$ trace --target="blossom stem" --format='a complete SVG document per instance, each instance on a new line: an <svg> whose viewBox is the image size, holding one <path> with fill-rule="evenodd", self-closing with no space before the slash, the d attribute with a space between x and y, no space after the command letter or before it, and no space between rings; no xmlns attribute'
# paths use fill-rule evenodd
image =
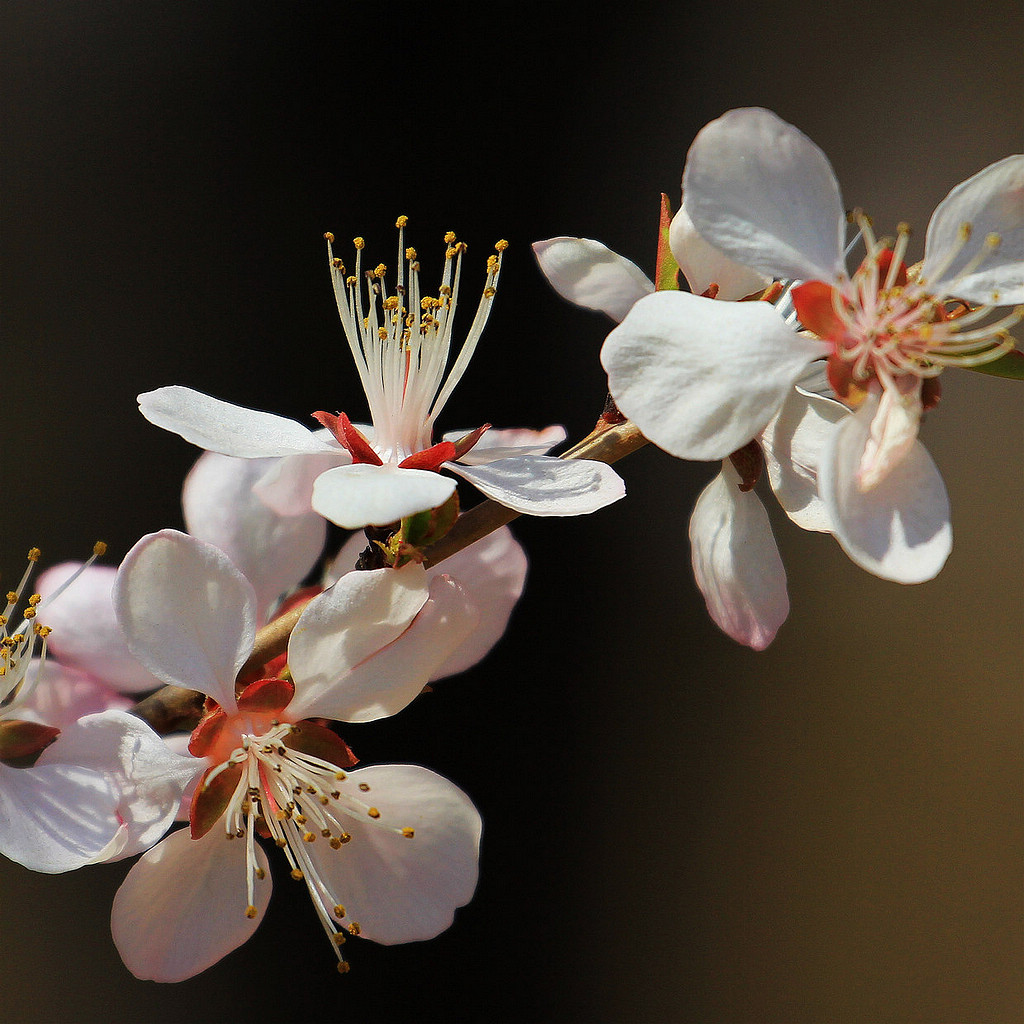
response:
<svg viewBox="0 0 1024 1024"><path fill-rule="evenodd" d="M520 514L492 500L486 500L462 515L447 535L426 550L425 567L433 566L517 518ZM201 716L204 698L199 692L174 686L166 686L132 707L131 712L145 721L161 734L193 728ZM609 424L603 417L590 434L559 457L563 459L585 459L611 464L635 452L649 443L632 421ZM289 638L307 602L296 605L257 632L252 654L239 673L239 678L246 678L286 650Z"/></svg>

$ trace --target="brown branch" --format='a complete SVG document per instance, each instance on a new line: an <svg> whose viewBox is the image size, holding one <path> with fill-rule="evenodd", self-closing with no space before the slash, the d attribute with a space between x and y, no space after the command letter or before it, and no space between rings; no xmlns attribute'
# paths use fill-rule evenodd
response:
<svg viewBox="0 0 1024 1024"><path fill-rule="evenodd" d="M426 550L425 567L433 566L517 518L520 514L492 500L486 500L461 515L448 535ZM199 692L168 685L135 705L131 712L146 721L160 734L192 729L201 717L204 698ZM611 464L643 447L648 441L630 420L609 425L602 419L594 432L559 457L563 459L587 459ZM252 677L269 661L286 651L291 633L308 601L296 606L258 631L252 654L239 673L240 678Z"/></svg>

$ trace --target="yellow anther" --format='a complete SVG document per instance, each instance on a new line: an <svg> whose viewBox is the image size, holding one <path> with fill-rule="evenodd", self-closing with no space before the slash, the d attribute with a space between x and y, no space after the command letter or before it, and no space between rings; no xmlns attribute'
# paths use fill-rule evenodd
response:
<svg viewBox="0 0 1024 1024"><path fill-rule="evenodd" d="M353 239L353 244L356 249L359 250L363 249L365 246L365 240L361 237L357 237Z"/></svg>
<svg viewBox="0 0 1024 1024"><path fill-rule="evenodd" d="M997 233L992 232L987 235L985 241L985 246L990 249L997 249L1001 243L1001 236Z"/></svg>
<svg viewBox="0 0 1024 1024"><path fill-rule="evenodd" d="M414 829L410 827L403 827L401 831L403 836L410 839L414 837Z"/></svg>
<svg viewBox="0 0 1024 1024"><path fill-rule="evenodd" d="M333 268L337 270L341 273L345 273L345 269L343 261L340 258L336 257L332 259L332 264Z"/></svg>
<svg viewBox="0 0 1024 1024"><path fill-rule="evenodd" d="M333 936L333 940L336 945L340 946L346 943L347 939L344 933L338 932Z"/></svg>
<svg viewBox="0 0 1024 1024"><path fill-rule="evenodd" d="M328 231L329 232L325 232L323 236L325 240L331 243L335 242L335 237L332 232Z"/></svg>
<svg viewBox="0 0 1024 1024"><path fill-rule="evenodd" d="M329 844L332 849L338 849L342 846L341 840L336 837L330 837Z"/></svg>
<svg viewBox="0 0 1024 1024"><path fill-rule="evenodd" d="M500 253L505 251L507 249L509 244L507 240L501 238L495 245L495 249Z"/></svg>
<svg viewBox="0 0 1024 1024"><path fill-rule="evenodd" d="M370 786L366 782L360 783L358 788L363 792L367 792L370 790Z"/></svg>
<svg viewBox="0 0 1024 1024"><path fill-rule="evenodd" d="M254 919L258 915L258 911L256 907L250 904L246 909L246 917L250 919Z"/></svg>
<svg viewBox="0 0 1024 1024"><path fill-rule="evenodd" d="M454 232L448 231L444 236L444 240L446 244L451 245L456 240L456 236Z"/></svg>
<svg viewBox="0 0 1024 1024"><path fill-rule="evenodd" d="M302 871L295 867L290 873L293 880L299 881L303 880L304 876Z"/></svg>
<svg viewBox="0 0 1024 1024"><path fill-rule="evenodd" d="M385 276L386 272L386 266L382 263L375 268L372 273L377 279L381 279Z"/></svg>
<svg viewBox="0 0 1024 1024"><path fill-rule="evenodd" d="M24 617L27 619L33 618L37 614L37 610L33 607L27 607L24 611Z"/></svg>
<svg viewBox="0 0 1024 1024"><path fill-rule="evenodd" d="M396 220L396 228L400 229L406 227L408 223L408 217L405 215L400 215Z"/></svg>
<svg viewBox="0 0 1024 1024"><path fill-rule="evenodd" d="M417 259L417 253L414 247L408 247L405 251L405 258L411 261Z"/></svg>
<svg viewBox="0 0 1024 1024"><path fill-rule="evenodd" d="M358 922L353 922L349 924L348 929L349 934L352 935L357 936L361 934L361 928Z"/></svg>
<svg viewBox="0 0 1024 1024"><path fill-rule="evenodd" d="M107 550L107 544L102 541L97 541L93 547L93 554L100 557L106 554Z"/></svg>
<svg viewBox="0 0 1024 1024"><path fill-rule="evenodd" d="M35 634L44 639L52 633L52 628L47 626L36 623L33 628Z"/></svg>
<svg viewBox="0 0 1024 1024"><path fill-rule="evenodd" d="M399 304L397 296L389 296L384 301L382 305L385 310L393 310L397 309Z"/></svg>
<svg viewBox="0 0 1024 1024"><path fill-rule="evenodd" d="M388 338L388 330L384 327L380 327L377 332L379 339L383 341Z"/></svg>
<svg viewBox="0 0 1024 1024"><path fill-rule="evenodd" d="M897 226L897 231L900 236L908 236L912 234L910 224L906 222L900 222Z"/></svg>
<svg viewBox="0 0 1024 1024"><path fill-rule="evenodd" d="M351 835L344 831L339 837L341 844L346 844L351 841Z"/></svg>
<svg viewBox="0 0 1024 1024"><path fill-rule="evenodd" d="M18 594L13 591L9 591L6 596L7 601L9 604L13 604L18 601Z"/></svg>
<svg viewBox="0 0 1024 1024"><path fill-rule="evenodd" d="M484 289L483 295L487 298L493 298L496 294L496 289L490 286Z"/></svg>
<svg viewBox="0 0 1024 1024"><path fill-rule="evenodd" d="M368 816L373 819L376 819L380 818L380 811L375 807L370 807L367 811Z"/></svg>
<svg viewBox="0 0 1024 1024"><path fill-rule="evenodd" d="M495 273L499 265L499 261L497 256L492 255L487 258L487 272L491 274Z"/></svg>
<svg viewBox="0 0 1024 1024"><path fill-rule="evenodd" d="M346 913L345 907L339 904L334 906L333 911L334 915L339 918L345 917Z"/></svg>
<svg viewBox="0 0 1024 1024"><path fill-rule="evenodd" d="M452 291L451 287L447 285L442 285L439 290L439 294L443 296L448 297L451 295Z"/></svg>
<svg viewBox="0 0 1024 1024"><path fill-rule="evenodd" d="M963 222L958 229L958 234L959 238L962 242L966 242L971 237L972 231L972 225L968 222Z"/></svg>
<svg viewBox="0 0 1024 1024"><path fill-rule="evenodd" d="M341 974L345 974L349 973L350 969L350 964L346 961L343 960L338 962L337 967L337 971Z"/></svg>
<svg viewBox="0 0 1024 1024"><path fill-rule="evenodd" d="M349 287L353 287L356 285L357 281L356 277L353 275L351 275L346 278L346 283Z"/></svg>
<svg viewBox="0 0 1024 1024"><path fill-rule="evenodd" d="M337 781L341 781L345 780L347 776L344 772L339 771L335 773L334 777Z"/></svg>
<svg viewBox="0 0 1024 1024"><path fill-rule="evenodd" d="M41 550L36 547L32 547L29 551L27 556L28 560L34 562L38 561L41 556Z"/></svg>
<svg viewBox="0 0 1024 1024"><path fill-rule="evenodd" d="M459 251L457 247L452 246L447 249L445 254L445 258L448 259L454 258L458 253Z"/></svg>
<svg viewBox="0 0 1024 1024"><path fill-rule="evenodd" d="M257 867L255 871L255 877L260 880L265 879L266 875L265 869L261 867Z"/></svg>
<svg viewBox="0 0 1024 1024"><path fill-rule="evenodd" d="M28 604L34 607L39 604L42 599L40 594L37 593L32 595L28 599Z"/></svg>
<svg viewBox="0 0 1024 1024"><path fill-rule="evenodd" d="M313 843L317 838L315 833L311 832L306 832L303 836L303 840L307 843Z"/></svg>

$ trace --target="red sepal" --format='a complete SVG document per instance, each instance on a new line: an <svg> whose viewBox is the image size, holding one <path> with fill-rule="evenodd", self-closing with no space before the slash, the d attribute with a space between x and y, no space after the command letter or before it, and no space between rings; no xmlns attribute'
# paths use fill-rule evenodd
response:
<svg viewBox="0 0 1024 1024"><path fill-rule="evenodd" d="M759 480L764 464L763 452L757 440L752 440L744 446L731 454L729 458L741 479L739 488L743 493L752 490Z"/></svg>
<svg viewBox="0 0 1024 1024"><path fill-rule="evenodd" d="M314 756L344 769L352 768L358 763L358 759L344 741L335 733L320 721L306 720L295 726L286 741L289 748Z"/></svg>
<svg viewBox="0 0 1024 1024"><path fill-rule="evenodd" d="M831 355L827 361L827 375L829 383L838 398L850 407L855 409L860 406L868 395L868 386L870 378L862 380L854 377L851 364L836 355Z"/></svg>
<svg viewBox="0 0 1024 1024"><path fill-rule="evenodd" d="M60 729L25 720L2 720L0 724L0 761L11 767L31 767L43 750L53 742L60 733Z"/></svg>
<svg viewBox="0 0 1024 1024"><path fill-rule="evenodd" d="M844 325L837 315L833 302L834 289L823 281L809 281L792 288L791 295L799 320L803 327L824 340L840 343L845 333Z"/></svg>
<svg viewBox="0 0 1024 1024"><path fill-rule="evenodd" d="M454 460L456 453L456 445L449 441L443 441L410 456L399 463L400 468L425 470L430 471L437 471L442 463Z"/></svg>
<svg viewBox="0 0 1024 1024"><path fill-rule="evenodd" d="M492 425L488 423L472 431L461 438L454 442L454 452L453 459L458 459L462 457L476 445L486 431L490 429Z"/></svg>
<svg viewBox="0 0 1024 1024"><path fill-rule="evenodd" d="M276 678L264 678L248 684L237 698L239 711L248 714L256 714L279 715L289 703L294 695L294 684L287 680Z"/></svg>
<svg viewBox="0 0 1024 1024"><path fill-rule="evenodd" d="M207 757L218 742L228 719L226 714L219 704L211 701L212 706L208 709L191 734L188 749L193 756L200 757Z"/></svg>
<svg viewBox="0 0 1024 1024"><path fill-rule="evenodd" d="M240 764L224 769L207 785L207 779L214 768L208 769L196 789L191 804L189 818L190 822L191 838L195 840L202 838L223 814L241 778L244 766Z"/></svg>
<svg viewBox="0 0 1024 1024"><path fill-rule="evenodd" d="M360 464L383 465L382 461L367 439L351 422L344 412L335 415L322 411L312 413L315 419L332 432L339 443L351 454L354 463Z"/></svg>

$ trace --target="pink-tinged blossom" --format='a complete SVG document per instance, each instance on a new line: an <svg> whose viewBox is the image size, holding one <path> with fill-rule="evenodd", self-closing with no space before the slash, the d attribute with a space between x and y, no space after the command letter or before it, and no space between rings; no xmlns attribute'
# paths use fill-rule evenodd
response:
<svg viewBox="0 0 1024 1024"><path fill-rule="evenodd" d="M10 595L0 620L2 660L0 664L0 853L33 870L53 873L134 855L151 846L167 830L192 770L187 759L173 754L144 722L124 712L127 701L98 681L46 659L45 645L51 629L37 621L50 610L39 594L30 595L15 618L28 578L28 574Z"/></svg>
<svg viewBox="0 0 1024 1024"><path fill-rule="evenodd" d="M363 239L355 239L355 263L352 275L333 251L333 236L328 236L328 255L340 319L370 408L372 428L355 425L345 413L316 412L323 429L315 432L282 417L233 406L183 387L165 387L139 396L140 409L150 421L212 451L248 458L277 457L284 460L262 475L255 487L263 499L282 512L312 508L342 527L386 526L410 514L443 504L455 490L457 482L439 473L442 468L461 476L488 496L520 513L543 516L579 515L592 512L624 496L623 482L609 466L591 461L559 460L546 454L558 433L509 432L499 444L481 445L489 424L434 443L434 423L466 370L486 323L498 281L505 241L488 260L485 288L465 341L455 352L453 331L465 244L446 234L445 268L435 296L421 293L420 267L415 250L404 246L405 217L399 219L399 244L394 291L388 290L385 266L362 271Z"/></svg>
<svg viewBox="0 0 1024 1024"><path fill-rule="evenodd" d="M388 944L429 938L444 930L475 889L481 822L469 799L450 782L421 767L394 764L351 771L352 755L336 735L311 717L363 722L395 713L411 701L474 627L478 617L459 587L443 575L430 580L420 566L350 573L309 603L293 631L287 655L293 682L270 678L254 682L236 695L235 676L251 652L255 631L256 596L253 588L221 552L186 535L167 530L144 538L125 557L113 597L130 649L159 679L205 692L209 709L190 740L195 775L203 775L192 800L190 828L173 833L138 860L117 894L112 913L112 935L126 965L137 977L170 982L196 975L245 941L257 926L271 895L270 865L256 837L270 838L282 851L294 879L305 881L316 912L344 968L340 945L350 933Z"/></svg>
<svg viewBox="0 0 1024 1024"><path fill-rule="evenodd" d="M975 365L998 357L1013 344L1005 330L1022 316L1020 308L1000 317L997 307L1024 301L1024 155L1005 158L953 189L937 208L928 227L923 264L908 271L903 261L910 232L901 225L894 250L876 240L865 217L857 217L867 254L851 277L844 267L845 211L836 178L824 154L804 135L765 109L734 110L702 129L691 148L684 173L683 208L699 235L733 262L773 277L803 281L791 293L800 320L817 338L793 330L765 303L721 304L699 296L664 292L640 300L609 338L601 355L616 402L654 442L681 458L718 459L765 430L810 362L826 357L833 394L859 412L832 429L821 453L817 487L835 536L854 561L883 578L909 583L930 579L940 571L952 544L948 501L942 481L916 436L921 413L937 396L932 380L947 365Z"/></svg>
<svg viewBox="0 0 1024 1024"><path fill-rule="evenodd" d="M761 651L771 643L789 611L786 576L765 510L753 489L761 465L747 466L742 478L727 457L720 473L697 499L689 527L693 573L713 621L734 640ZM830 527L817 495L817 461L825 429L846 413L839 404L821 398L811 390L792 388L786 403L758 437L773 489L787 514L803 528L828 532ZM542 271L562 298L622 321L636 302L654 293L654 286L634 264L592 239L561 237L535 243L533 248ZM670 233L671 249L692 290L714 287L719 300L741 298L763 289L769 279L731 262L697 235L682 209L674 217ZM737 434L737 450L752 439ZM811 375L806 383L817 384Z"/></svg>

